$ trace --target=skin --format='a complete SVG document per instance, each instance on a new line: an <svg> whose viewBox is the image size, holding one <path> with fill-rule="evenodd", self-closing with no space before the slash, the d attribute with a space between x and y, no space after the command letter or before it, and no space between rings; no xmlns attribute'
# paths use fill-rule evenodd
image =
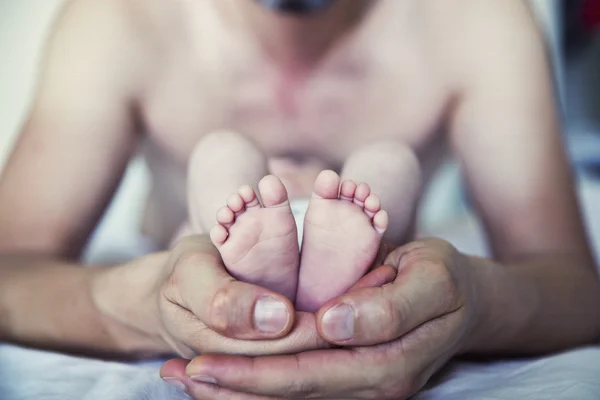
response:
<svg viewBox="0 0 600 400"><path fill-rule="evenodd" d="M222 131L204 137L192 152L188 168L189 222L178 232L179 236L210 231L211 240L218 249L228 272L238 280L259 285L283 294L291 300L298 311L316 312L325 302L344 293L366 273L375 261L382 239L398 243L408 236L407 227L414 214L413 208L418 194L420 171L417 159L411 150L396 142L389 141L366 146L358 150L344 163L343 176L364 180L341 179L334 171L322 171L315 180L309 206L305 216L301 253L298 244L297 228L285 186L276 176L268 175L268 158L248 138L234 132ZM392 208L390 213L381 209L383 203ZM378 189L376 195L370 186ZM228 200L219 204L219 198ZM389 186L390 181L398 184Z"/></svg>
<svg viewBox="0 0 600 400"><path fill-rule="evenodd" d="M309 398L405 398L416 391L451 356L463 354L540 354L598 341L600 329L598 310L600 291L560 138L550 74L541 36L523 2L517 0L379 1L364 15L361 7L334 8L303 22L279 19L246 1L247 25L228 13L230 2L219 2L234 30L225 30L216 21L212 2L107 1L81 0L72 2L61 16L49 45L35 104L0 183L0 339L22 344L105 356L136 357L176 352L186 359L204 353L192 361L172 360L160 372L171 383L182 385L197 399ZM395 137L412 147L421 160L425 178L433 171L442 139L447 137L465 172L471 193L487 232L494 259L479 259L458 253L449 243L434 239L410 243L391 252L385 266L366 275L356 289L328 303L317 314L295 313L284 296L230 278L207 236L191 236L168 251L104 269L80 269L76 259L108 202L137 143L143 139L154 178L154 195L145 229L168 241L185 217L184 169L189 152L202 135L224 125L247 133L271 155L273 164L300 194L324 166L334 167L368 139ZM326 313L341 304L350 306L350 322ZM189 379L210 372L219 385L209 385ZM257 301L266 297L281 303L267 302L267 313L258 313ZM173 193L173 198L160 198L160 193ZM283 136L281 125L294 135ZM344 43L334 40L347 33Z"/></svg>

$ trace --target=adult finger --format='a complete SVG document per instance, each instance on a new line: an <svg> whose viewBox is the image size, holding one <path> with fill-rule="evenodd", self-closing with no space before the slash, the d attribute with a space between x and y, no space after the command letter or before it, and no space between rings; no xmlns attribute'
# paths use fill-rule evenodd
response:
<svg viewBox="0 0 600 400"><path fill-rule="evenodd" d="M167 300L187 310L210 329L231 338L242 339L271 339L285 336L294 326L294 307L285 296L261 287L237 281L226 272L219 254L207 236L190 236L181 240L172 250L170 259L171 271L163 290L163 294Z"/></svg>
<svg viewBox="0 0 600 400"><path fill-rule="evenodd" d="M217 399L227 399L226 395L245 400L254 400L254 396L261 398L273 398L376 399L406 399L416 392L452 355L452 337L448 341L445 334L439 334L449 329L448 318L438 319L416 329L401 339L376 346L348 349L319 350L290 355L252 358L238 356L212 355L199 356L188 364L181 364L177 372L179 379L183 379L189 387L195 387L195 393ZM161 373L164 379L174 376L172 370L165 369ZM184 365L186 369L184 379L181 370Z"/></svg>
<svg viewBox="0 0 600 400"><path fill-rule="evenodd" d="M371 271L359 280L355 285L351 287L348 291L349 292L359 289L373 287L379 287L392 282L396 279L397 271L394 267L387 265L383 265Z"/></svg>
<svg viewBox="0 0 600 400"><path fill-rule="evenodd" d="M193 324L187 324L182 329L181 333L187 346L195 351L193 353L185 352L179 353L191 357L197 354L220 354L254 356L289 354L318 349L330 348L331 344L323 339L317 332L314 315L307 313L297 313L296 322L292 331L282 338L255 340L242 340L225 337L209 329L199 329Z"/></svg>
<svg viewBox="0 0 600 400"><path fill-rule="evenodd" d="M196 400L257 400L264 399L264 397L235 392L210 383L204 383L192 380L186 374L186 366L191 361L182 359L171 360L164 364L159 374L166 383L184 391Z"/></svg>
<svg viewBox="0 0 600 400"><path fill-rule="evenodd" d="M391 341L400 337L428 321L455 312L462 306L452 279L444 262L441 258L423 256L422 252L415 253L405 252L406 261L399 260L400 267L395 282L375 288L363 288L351 291L327 303L317 314L318 329L321 336L332 343L347 346L367 346Z"/></svg>
<svg viewBox="0 0 600 400"><path fill-rule="evenodd" d="M365 371L365 365L369 363L350 349L312 351L293 355L252 358L235 356L215 355L199 356L187 365L186 374L192 381L204 384L208 383L233 392L262 396L271 396L279 398L345 398L359 396L370 389L373 383L381 374L376 365Z"/></svg>

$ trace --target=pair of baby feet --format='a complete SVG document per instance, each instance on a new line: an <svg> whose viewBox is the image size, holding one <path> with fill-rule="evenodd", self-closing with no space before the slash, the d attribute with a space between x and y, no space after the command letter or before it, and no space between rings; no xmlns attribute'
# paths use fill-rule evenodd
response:
<svg viewBox="0 0 600 400"><path fill-rule="evenodd" d="M281 293L294 302L299 311L315 312L327 301L344 293L360 279L372 265L378 253L382 237L388 226L388 214L382 210L379 198L370 192L370 187L364 183L357 184L349 180L342 181L334 171L324 171L316 178L313 194L305 217L302 250L299 249L297 228L285 187L277 177L270 175L260 180L259 189L262 205L251 186L243 186L227 200L227 205L217 212L217 225L210 231L210 237L218 249L229 272L239 280L259 285Z"/></svg>

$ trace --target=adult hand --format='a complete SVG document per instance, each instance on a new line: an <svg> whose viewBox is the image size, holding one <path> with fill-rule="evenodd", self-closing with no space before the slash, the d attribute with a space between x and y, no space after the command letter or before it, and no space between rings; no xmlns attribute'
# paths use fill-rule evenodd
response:
<svg viewBox="0 0 600 400"><path fill-rule="evenodd" d="M137 309L135 314L119 310L119 304L130 304L121 297L101 306L105 313L142 333L153 338L165 352L191 358L199 354L231 354L260 355L290 353L330 346L316 333L314 316L307 313L296 313L290 301L282 295L257 286L237 281L229 275L223 265L218 252L206 236L190 236L179 241L169 253L156 254L137 260L133 264L109 272L103 286L114 288L118 286L127 288L126 298L134 298L135 307L123 306ZM102 294L109 290L96 290Z"/></svg>
<svg viewBox="0 0 600 400"><path fill-rule="evenodd" d="M183 360L174 360L164 365L161 371L162 377L177 379L195 399L215 399L312 398L405 399L418 391L436 371L461 349L473 329L476 315L473 271L468 264L468 258L459 254L449 243L436 239L430 239L412 243L394 250L386 259L386 264L397 267L397 274L393 282L374 288L372 282L382 281L381 276L389 276L390 266L382 267L371 272L346 294L326 304L317 314L317 328L321 336L331 343L342 347L334 349L312 350L297 354L252 358L228 355L201 355L189 363Z"/></svg>

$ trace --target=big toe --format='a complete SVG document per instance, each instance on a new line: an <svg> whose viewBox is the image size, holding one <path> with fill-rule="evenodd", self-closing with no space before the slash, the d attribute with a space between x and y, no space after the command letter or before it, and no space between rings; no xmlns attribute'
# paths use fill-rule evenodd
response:
<svg viewBox="0 0 600 400"><path fill-rule="evenodd" d="M341 180L339 175L335 172L331 170L326 170L321 172L318 176L315 181L314 188L314 194L319 197L326 199L334 199L338 198L340 183Z"/></svg>
<svg viewBox="0 0 600 400"><path fill-rule="evenodd" d="M259 183L259 189L262 199L264 207L274 207L286 204L289 204L288 199L288 195L284 185L280 179L272 175L268 175L263 178Z"/></svg>

